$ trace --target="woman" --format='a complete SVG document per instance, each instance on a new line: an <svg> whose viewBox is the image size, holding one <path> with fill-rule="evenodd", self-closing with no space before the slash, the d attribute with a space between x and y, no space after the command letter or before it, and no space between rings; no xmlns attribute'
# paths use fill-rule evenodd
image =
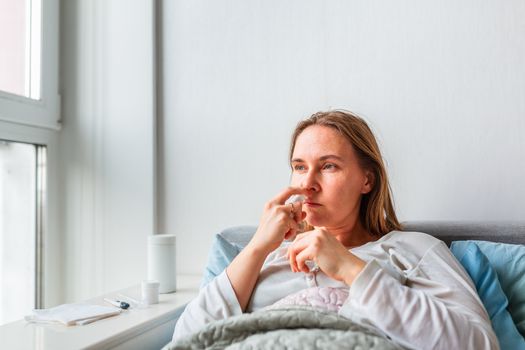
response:
<svg viewBox="0 0 525 350"><path fill-rule="evenodd" d="M292 138L290 156L292 171L291 185L266 204L257 230L250 242L223 272L202 290L197 298L190 303L178 322L174 334L175 339L197 330L207 322L257 310L285 300L295 293L309 289L326 288L343 292L343 300L335 306L339 314L361 324L376 328L398 344L409 348L486 349L499 347L488 316L471 281L444 243L427 234L414 232L402 232L393 207L387 176L377 142L365 121L351 113L344 111L318 112L298 124ZM297 203L285 204L291 195L302 195L306 199ZM296 234L303 219L314 229ZM314 261L318 268L311 270L308 261ZM297 235L292 242L284 241Z"/></svg>

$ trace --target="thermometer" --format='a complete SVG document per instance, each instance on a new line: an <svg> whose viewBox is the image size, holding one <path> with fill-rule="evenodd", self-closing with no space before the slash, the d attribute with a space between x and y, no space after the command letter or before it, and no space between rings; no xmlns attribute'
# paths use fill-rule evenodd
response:
<svg viewBox="0 0 525 350"><path fill-rule="evenodd" d="M117 300L112 300L105 298L104 297L104 301L105 301L117 307L125 310L129 308L130 307L129 303Z"/></svg>

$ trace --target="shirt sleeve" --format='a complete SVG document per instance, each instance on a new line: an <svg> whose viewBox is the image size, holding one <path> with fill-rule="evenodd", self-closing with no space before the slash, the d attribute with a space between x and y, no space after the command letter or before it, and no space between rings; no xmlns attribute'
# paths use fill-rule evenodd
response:
<svg viewBox="0 0 525 350"><path fill-rule="evenodd" d="M499 344L491 325L490 319L477 294L476 290L469 277L444 243L440 241L429 249L415 268L406 272L406 279L404 283L388 274L376 260L369 261L350 287L349 296L339 312L343 316L380 330L395 342L407 348L422 349L499 349Z"/></svg>
<svg viewBox="0 0 525 350"><path fill-rule="evenodd" d="M199 330L206 324L213 321L227 318L228 317L242 314L242 310L230 282L225 270L222 273L201 289L197 297L189 302L176 324L172 340L175 341L185 336L193 333Z"/></svg>

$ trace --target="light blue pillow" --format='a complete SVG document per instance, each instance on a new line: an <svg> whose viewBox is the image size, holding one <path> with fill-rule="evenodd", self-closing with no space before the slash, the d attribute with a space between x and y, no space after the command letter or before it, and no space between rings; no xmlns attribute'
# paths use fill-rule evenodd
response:
<svg viewBox="0 0 525 350"><path fill-rule="evenodd" d="M216 234L208 256L208 260L201 283L201 288L208 284L211 280L220 274L225 269L241 250L240 246L230 243L220 234Z"/></svg>
<svg viewBox="0 0 525 350"><path fill-rule="evenodd" d="M525 349L525 340L519 333L507 308L508 304L507 298L499 282L496 272L477 244L471 241L456 241L451 243L451 251L468 273L475 284L478 294L488 313L500 345L500 349Z"/></svg>
<svg viewBox="0 0 525 350"><path fill-rule="evenodd" d="M496 243L484 241L474 241L485 255L496 272L502 288L508 299L509 304L508 309L519 332L525 338L525 246L513 244Z"/></svg>

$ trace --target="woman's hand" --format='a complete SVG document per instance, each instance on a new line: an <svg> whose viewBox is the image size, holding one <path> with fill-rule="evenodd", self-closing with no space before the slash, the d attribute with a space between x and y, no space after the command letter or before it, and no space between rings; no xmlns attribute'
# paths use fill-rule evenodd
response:
<svg viewBox="0 0 525 350"><path fill-rule="evenodd" d="M295 194L306 194L307 190L296 187L288 187L267 203L266 204L257 230L249 244L252 249L268 254L280 246L284 239L294 236L299 228L299 224L307 214L302 212L302 202L291 203L285 205L285 201L291 196Z"/></svg>
<svg viewBox="0 0 525 350"><path fill-rule="evenodd" d="M322 271L327 275L332 278L343 282L350 286L355 278L367 263L350 252L333 236L325 228L317 228L312 231L306 232L298 235L293 243L288 249L288 254L291 267L293 272L309 272L309 267L305 264L306 260L313 260Z"/></svg>

